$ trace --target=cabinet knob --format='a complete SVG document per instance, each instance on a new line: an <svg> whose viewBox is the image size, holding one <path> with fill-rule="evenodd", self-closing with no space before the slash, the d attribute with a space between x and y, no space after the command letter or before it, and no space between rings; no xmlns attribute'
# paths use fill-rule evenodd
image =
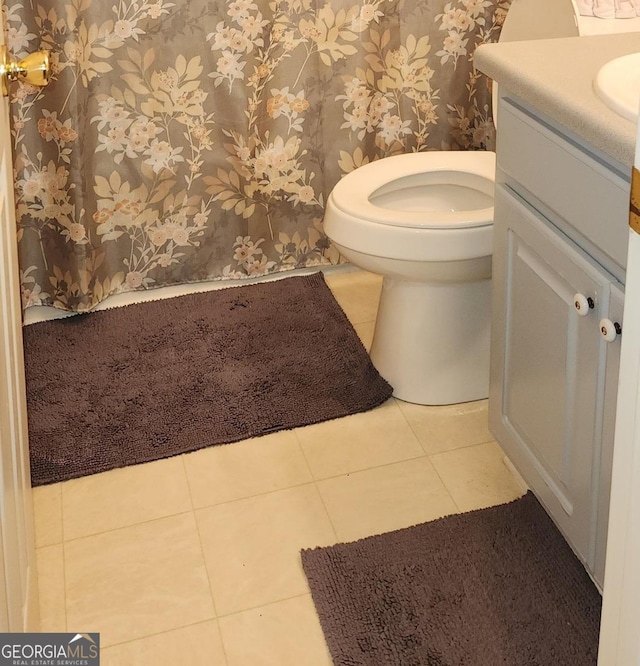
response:
<svg viewBox="0 0 640 666"><path fill-rule="evenodd" d="M600 320L600 331L603 338L608 342L612 342L616 340L617 336L621 334L622 330L620 323L616 322L612 322L609 318L605 318Z"/></svg>
<svg viewBox="0 0 640 666"><path fill-rule="evenodd" d="M575 293L573 301L575 309L580 316L587 316L590 310L594 308L594 301L591 297L587 297L580 293Z"/></svg>

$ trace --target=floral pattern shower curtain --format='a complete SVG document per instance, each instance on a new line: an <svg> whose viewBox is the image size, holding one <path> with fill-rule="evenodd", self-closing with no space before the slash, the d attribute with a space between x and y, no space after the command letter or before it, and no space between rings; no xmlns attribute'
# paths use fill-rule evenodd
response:
<svg viewBox="0 0 640 666"><path fill-rule="evenodd" d="M45 304L68 310L88 310L113 293L177 283L254 276L305 266L336 263L340 259L322 231L323 206L330 189L342 175L371 160L395 153L436 149L491 149L494 140L487 80L472 67L473 52L479 44L496 40L511 0L112 0L3 0L8 43L17 57L39 48L51 49L54 81L46 90L23 85L11 93L23 307Z"/></svg>

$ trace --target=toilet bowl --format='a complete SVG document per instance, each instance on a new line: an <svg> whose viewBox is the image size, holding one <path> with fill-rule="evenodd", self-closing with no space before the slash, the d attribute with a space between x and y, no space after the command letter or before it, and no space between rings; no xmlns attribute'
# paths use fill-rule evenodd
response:
<svg viewBox="0 0 640 666"><path fill-rule="evenodd" d="M395 396L406 401L434 405L469 401L486 397L488 392L490 313L490 292L495 154L490 152L435 152L395 156L376 161L357 169L339 182L328 199L325 217L325 231L344 258L363 269L385 275L371 351L373 364L393 387Z"/></svg>
<svg viewBox="0 0 640 666"><path fill-rule="evenodd" d="M489 385L489 363L492 237L495 153L475 151L434 151L386 157L362 166L346 175L334 188L327 201L324 222L325 233L345 259L361 268L384 276L370 356L375 366L394 389L394 396L409 402L433 405L451 404L487 398ZM501 34L502 41L579 35L578 11L572 0L513 0Z"/></svg>

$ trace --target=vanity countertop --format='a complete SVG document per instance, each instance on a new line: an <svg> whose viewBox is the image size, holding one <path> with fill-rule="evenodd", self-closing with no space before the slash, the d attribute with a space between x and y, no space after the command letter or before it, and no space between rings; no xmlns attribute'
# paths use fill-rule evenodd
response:
<svg viewBox="0 0 640 666"><path fill-rule="evenodd" d="M601 35L489 44L480 46L476 52L474 62L476 67L521 100L539 111L551 121L563 127L613 160L630 168L634 160L637 126L613 111L598 97L593 88L593 81L598 70L607 62L617 57L640 51L640 33L625 34Z"/></svg>

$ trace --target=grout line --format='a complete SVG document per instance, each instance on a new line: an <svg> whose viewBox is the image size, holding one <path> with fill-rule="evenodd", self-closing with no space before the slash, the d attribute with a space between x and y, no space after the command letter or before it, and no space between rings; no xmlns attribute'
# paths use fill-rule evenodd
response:
<svg viewBox="0 0 640 666"><path fill-rule="evenodd" d="M220 629L216 618L211 618L191 623L170 628L166 630L143 635L128 640L122 641L105 646L101 646L100 652L102 657L103 652L117 647L131 644L148 639L168 634L192 627L196 627L213 621L216 625L220 639L222 639ZM224 653L225 661L226 664L226 653ZM218 663L214 666L220 666ZM147 666L145 663L143 666Z"/></svg>
<svg viewBox="0 0 640 666"><path fill-rule="evenodd" d="M460 451L463 451L470 448L482 446L493 443L497 443L495 439L492 439L480 442L479 442L458 447L447 450L435 452L427 455L430 458Z"/></svg>
<svg viewBox="0 0 640 666"><path fill-rule="evenodd" d="M429 454L425 449L420 437L413 426L411 422L404 413L399 403L401 402L399 399L392 396L393 401L404 420L413 434L419 446L427 457Z"/></svg>
<svg viewBox="0 0 640 666"><path fill-rule="evenodd" d="M185 477L192 511L195 511L196 508L194 502L190 480L186 465L185 458L186 453L184 453L179 456L181 460L184 473Z"/></svg>
<svg viewBox="0 0 640 666"><path fill-rule="evenodd" d="M109 649L117 646L126 645L137 642L137 641L162 635L183 629L196 626L210 622L215 621L215 617L211 619L202 620L188 624L179 626L169 629L148 634L135 638L111 644L102 649Z"/></svg>
<svg viewBox="0 0 640 666"><path fill-rule="evenodd" d="M224 660L224 666L228 666L229 662L226 648L221 626L220 625L218 616L215 621L221 648Z"/></svg>
<svg viewBox="0 0 640 666"><path fill-rule="evenodd" d="M317 483L314 482L314 485L319 497L330 525L335 537L335 541L334 545L340 543L340 538L338 537L336 525L334 523L325 502L324 498L321 493Z"/></svg>
<svg viewBox="0 0 640 666"><path fill-rule="evenodd" d="M185 457L186 453L180 456L185 475L191 507L191 513L193 514L195 526L206 576L209 594L211 599L213 610L215 620L225 661L225 665L228 661L220 627L217 620L217 609L206 557L199 524L196 513L189 477L186 466Z"/></svg>
<svg viewBox="0 0 640 666"><path fill-rule="evenodd" d="M314 478L314 482L322 482L362 473L372 470L376 470L417 460L429 457L423 453L418 455L378 464L372 465L371 466L358 469L353 469L329 476L325 477Z"/></svg>
<svg viewBox="0 0 640 666"><path fill-rule="evenodd" d="M273 606L280 603L304 597L311 597L311 591L300 594L298 594L268 602L269 603L262 604L223 614L218 617L218 619L226 618L261 609L266 607Z"/></svg>
<svg viewBox="0 0 640 666"><path fill-rule="evenodd" d="M224 660L224 666L228 666L229 662L226 648L221 626L220 627L219 619L216 617L215 621L221 648Z"/></svg>
<svg viewBox="0 0 640 666"><path fill-rule="evenodd" d="M64 625L65 631L68 631L68 606L66 572L66 545L64 542L62 545L62 581L63 585L64 605L63 603L64 611Z"/></svg>
<svg viewBox="0 0 640 666"><path fill-rule="evenodd" d="M451 492L448 486L445 482L439 471L432 461L428 455L427 457L437 476L440 480L447 493L451 499L458 511L458 513L462 513L463 511Z"/></svg>
<svg viewBox="0 0 640 666"><path fill-rule="evenodd" d="M312 470L311 465L308 459L297 432L301 428L293 428L292 432L296 440L298 446L298 450L299 450L306 465L307 470L311 479L315 482L315 477Z"/></svg>
<svg viewBox="0 0 640 666"><path fill-rule="evenodd" d="M214 594L206 558L204 546L202 540L202 535L195 511L193 511L195 525L199 544L207 580L209 593L212 603L214 615L214 619L217 619L218 613ZM226 652L225 654L225 660L226 658Z"/></svg>
<svg viewBox="0 0 640 666"><path fill-rule="evenodd" d="M340 541L337 533L337 529L332 519L329 511L324 500L324 498L316 481L315 480L313 484L316 492L318 496L322 506L324 510L330 526L334 535L336 545Z"/></svg>
<svg viewBox="0 0 640 666"><path fill-rule="evenodd" d="M314 484L314 479L312 478L309 480L292 484L283 487L265 491L250 495L239 497L232 499L205 505L194 509L196 512L203 511L216 507L226 506L236 502L245 501L255 498L258 498L298 488Z"/></svg>
<svg viewBox="0 0 640 666"><path fill-rule="evenodd" d="M336 526L334 524L321 492L307 456L297 433L297 429L293 430L300 451L310 474L315 489L328 520L335 539L335 543L339 543Z"/></svg>
<svg viewBox="0 0 640 666"><path fill-rule="evenodd" d="M86 539L91 538L140 526L179 516L183 516L194 512L193 508L185 511L181 511L174 513L146 520L108 529L98 532L80 536L65 541L64 544L69 544Z"/></svg>
<svg viewBox="0 0 640 666"><path fill-rule="evenodd" d="M61 543L65 543L65 527L64 504L64 486L62 482L60 485L60 503L59 510L60 514L61 536Z"/></svg>
<svg viewBox="0 0 640 666"><path fill-rule="evenodd" d="M64 551L64 543L36 547L33 565L35 571L37 595L36 600L38 615L38 632L67 632L66 587ZM43 612L45 600L49 601L47 613ZM62 588L60 595L58 588L60 584ZM62 610L58 607L62 603Z"/></svg>
<svg viewBox="0 0 640 666"><path fill-rule="evenodd" d="M68 610L66 564L66 550L65 527L64 502L64 483L60 483L60 504L61 536L62 540L61 544L62 548L62 580L64 600L63 599L64 615L63 623L66 632L68 629Z"/></svg>

